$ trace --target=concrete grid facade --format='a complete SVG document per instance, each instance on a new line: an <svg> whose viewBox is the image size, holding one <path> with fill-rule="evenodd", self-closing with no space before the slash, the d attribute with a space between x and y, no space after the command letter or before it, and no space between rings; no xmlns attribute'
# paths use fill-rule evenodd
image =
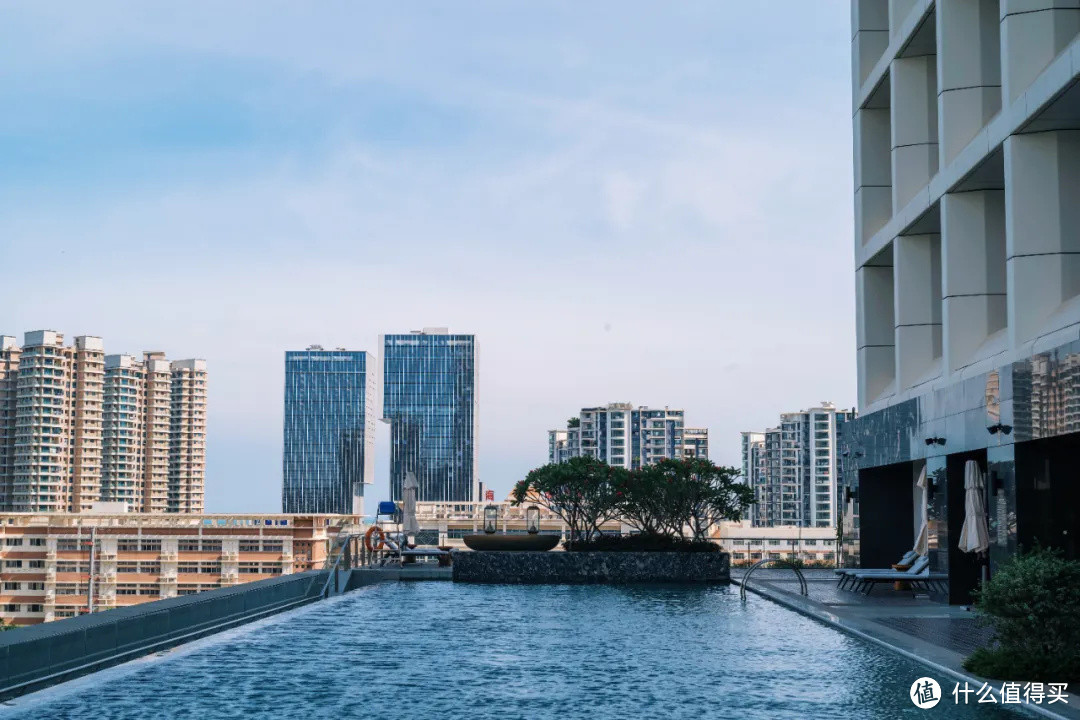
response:
<svg viewBox="0 0 1080 720"><path fill-rule="evenodd" d="M894 561L897 551L911 546L919 521L913 498L913 484L924 472L928 480L927 514L931 569L949 576L947 602L966 605L978 583L1023 547L1055 547L1071 558L1080 557L1077 471L1080 344L1080 12L1080 0L852 0L852 32L856 297L859 417L851 426L845 470L844 549L851 560L873 568ZM956 541L965 513L964 477L969 467L985 476L989 547L985 554L960 552Z"/></svg>
<svg viewBox="0 0 1080 720"><path fill-rule="evenodd" d="M123 502L133 510L145 512L202 512L205 457L206 366L203 360L167 361L162 353L150 352L140 361L128 355L106 355L100 337L80 336L66 346L62 334L51 331L27 332L22 348L9 336L0 337L0 509L12 512L87 512L98 502Z"/></svg>
<svg viewBox="0 0 1080 720"><path fill-rule="evenodd" d="M1073 0L856 0L852 3L858 380L860 410L872 411L944 383L1076 338L1080 311L1080 91L1073 85L1080 66L1080 3Z"/></svg>

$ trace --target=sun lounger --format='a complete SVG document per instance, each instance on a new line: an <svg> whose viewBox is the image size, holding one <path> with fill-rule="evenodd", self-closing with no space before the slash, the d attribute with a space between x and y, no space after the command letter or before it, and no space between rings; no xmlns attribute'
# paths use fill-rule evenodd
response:
<svg viewBox="0 0 1080 720"><path fill-rule="evenodd" d="M909 582L913 588L920 588L944 590L944 584L948 579L947 573L930 573L929 568L929 558L924 556L919 558L908 571L875 572L865 572L857 573L854 577L854 590L869 594L877 583Z"/></svg>
<svg viewBox="0 0 1080 720"><path fill-rule="evenodd" d="M838 578L838 587L842 589L859 573L889 573L898 571L892 568L884 569L842 568L834 571ZM911 566L919 557L917 553L913 550L909 550L896 564L902 566Z"/></svg>

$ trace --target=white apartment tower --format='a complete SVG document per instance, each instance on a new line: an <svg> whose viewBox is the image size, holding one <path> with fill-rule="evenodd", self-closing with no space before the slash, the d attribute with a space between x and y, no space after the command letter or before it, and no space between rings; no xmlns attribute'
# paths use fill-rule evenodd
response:
<svg viewBox="0 0 1080 720"><path fill-rule="evenodd" d="M203 513L205 462L207 386L207 370L205 360L199 359L176 360L170 364L171 380L171 396L168 497L168 511L180 513Z"/></svg>
<svg viewBox="0 0 1080 720"><path fill-rule="evenodd" d="M556 429L548 431L549 462L563 462L575 456L593 456L611 465L633 469L654 463L662 459L677 459L687 457L708 458L708 432L705 428L684 428L684 411L680 409L636 407L629 403L612 403L605 406L583 408L578 416L570 419L565 430Z"/></svg>
<svg viewBox="0 0 1080 720"><path fill-rule="evenodd" d="M755 491L755 503L750 512L752 525L762 527L789 525L812 527L834 527L837 521L837 491L840 474L839 439L847 423L854 419L854 411L838 410L832 403L824 402L817 407L781 414L779 427L760 432L742 432L742 464L744 477Z"/></svg>
<svg viewBox="0 0 1080 720"><path fill-rule="evenodd" d="M194 360L169 363L162 353L147 353L141 362L128 355L105 355L101 338L80 335L67 347L62 334L52 331L27 332L21 349L11 336L0 337L0 510L19 512L88 512L96 502L122 501L138 512L202 512L205 429L205 361Z"/></svg>

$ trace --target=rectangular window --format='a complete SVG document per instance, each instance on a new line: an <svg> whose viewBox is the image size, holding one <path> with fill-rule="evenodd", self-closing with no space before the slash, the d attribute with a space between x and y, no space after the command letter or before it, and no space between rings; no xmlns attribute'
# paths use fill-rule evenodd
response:
<svg viewBox="0 0 1080 720"><path fill-rule="evenodd" d="M30 546L37 547L44 547L46 544L46 538L31 538L29 542Z"/></svg>
<svg viewBox="0 0 1080 720"><path fill-rule="evenodd" d="M22 568L23 564L21 560L4 560L4 568L18 569Z"/></svg>
<svg viewBox="0 0 1080 720"><path fill-rule="evenodd" d="M23 543L22 538L4 538L4 545L10 547L17 546L21 546Z"/></svg>
<svg viewBox="0 0 1080 720"><path fill-rule="evenodd" d="M3 582L3 589L6 591L16 591L20 590L20 583L16 582Z"/></svg>

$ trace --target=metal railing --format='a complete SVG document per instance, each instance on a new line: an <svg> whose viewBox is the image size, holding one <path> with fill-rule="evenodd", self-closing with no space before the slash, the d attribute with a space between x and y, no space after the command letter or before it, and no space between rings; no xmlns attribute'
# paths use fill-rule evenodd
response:
<svg viewBox="0 0 1080 720"><path fill-rule="evenodd" d="M770 563L778 563L782 567L787 567L795 571L800 584L800 591L803 596L808 596L808 588L805 578L797 564L789 560L781 558L768 558L757 561L745 574L740 584L740 599L745 602L746 598L746 589L747 583L751 575L755 570L764 565Z"/></svg>

